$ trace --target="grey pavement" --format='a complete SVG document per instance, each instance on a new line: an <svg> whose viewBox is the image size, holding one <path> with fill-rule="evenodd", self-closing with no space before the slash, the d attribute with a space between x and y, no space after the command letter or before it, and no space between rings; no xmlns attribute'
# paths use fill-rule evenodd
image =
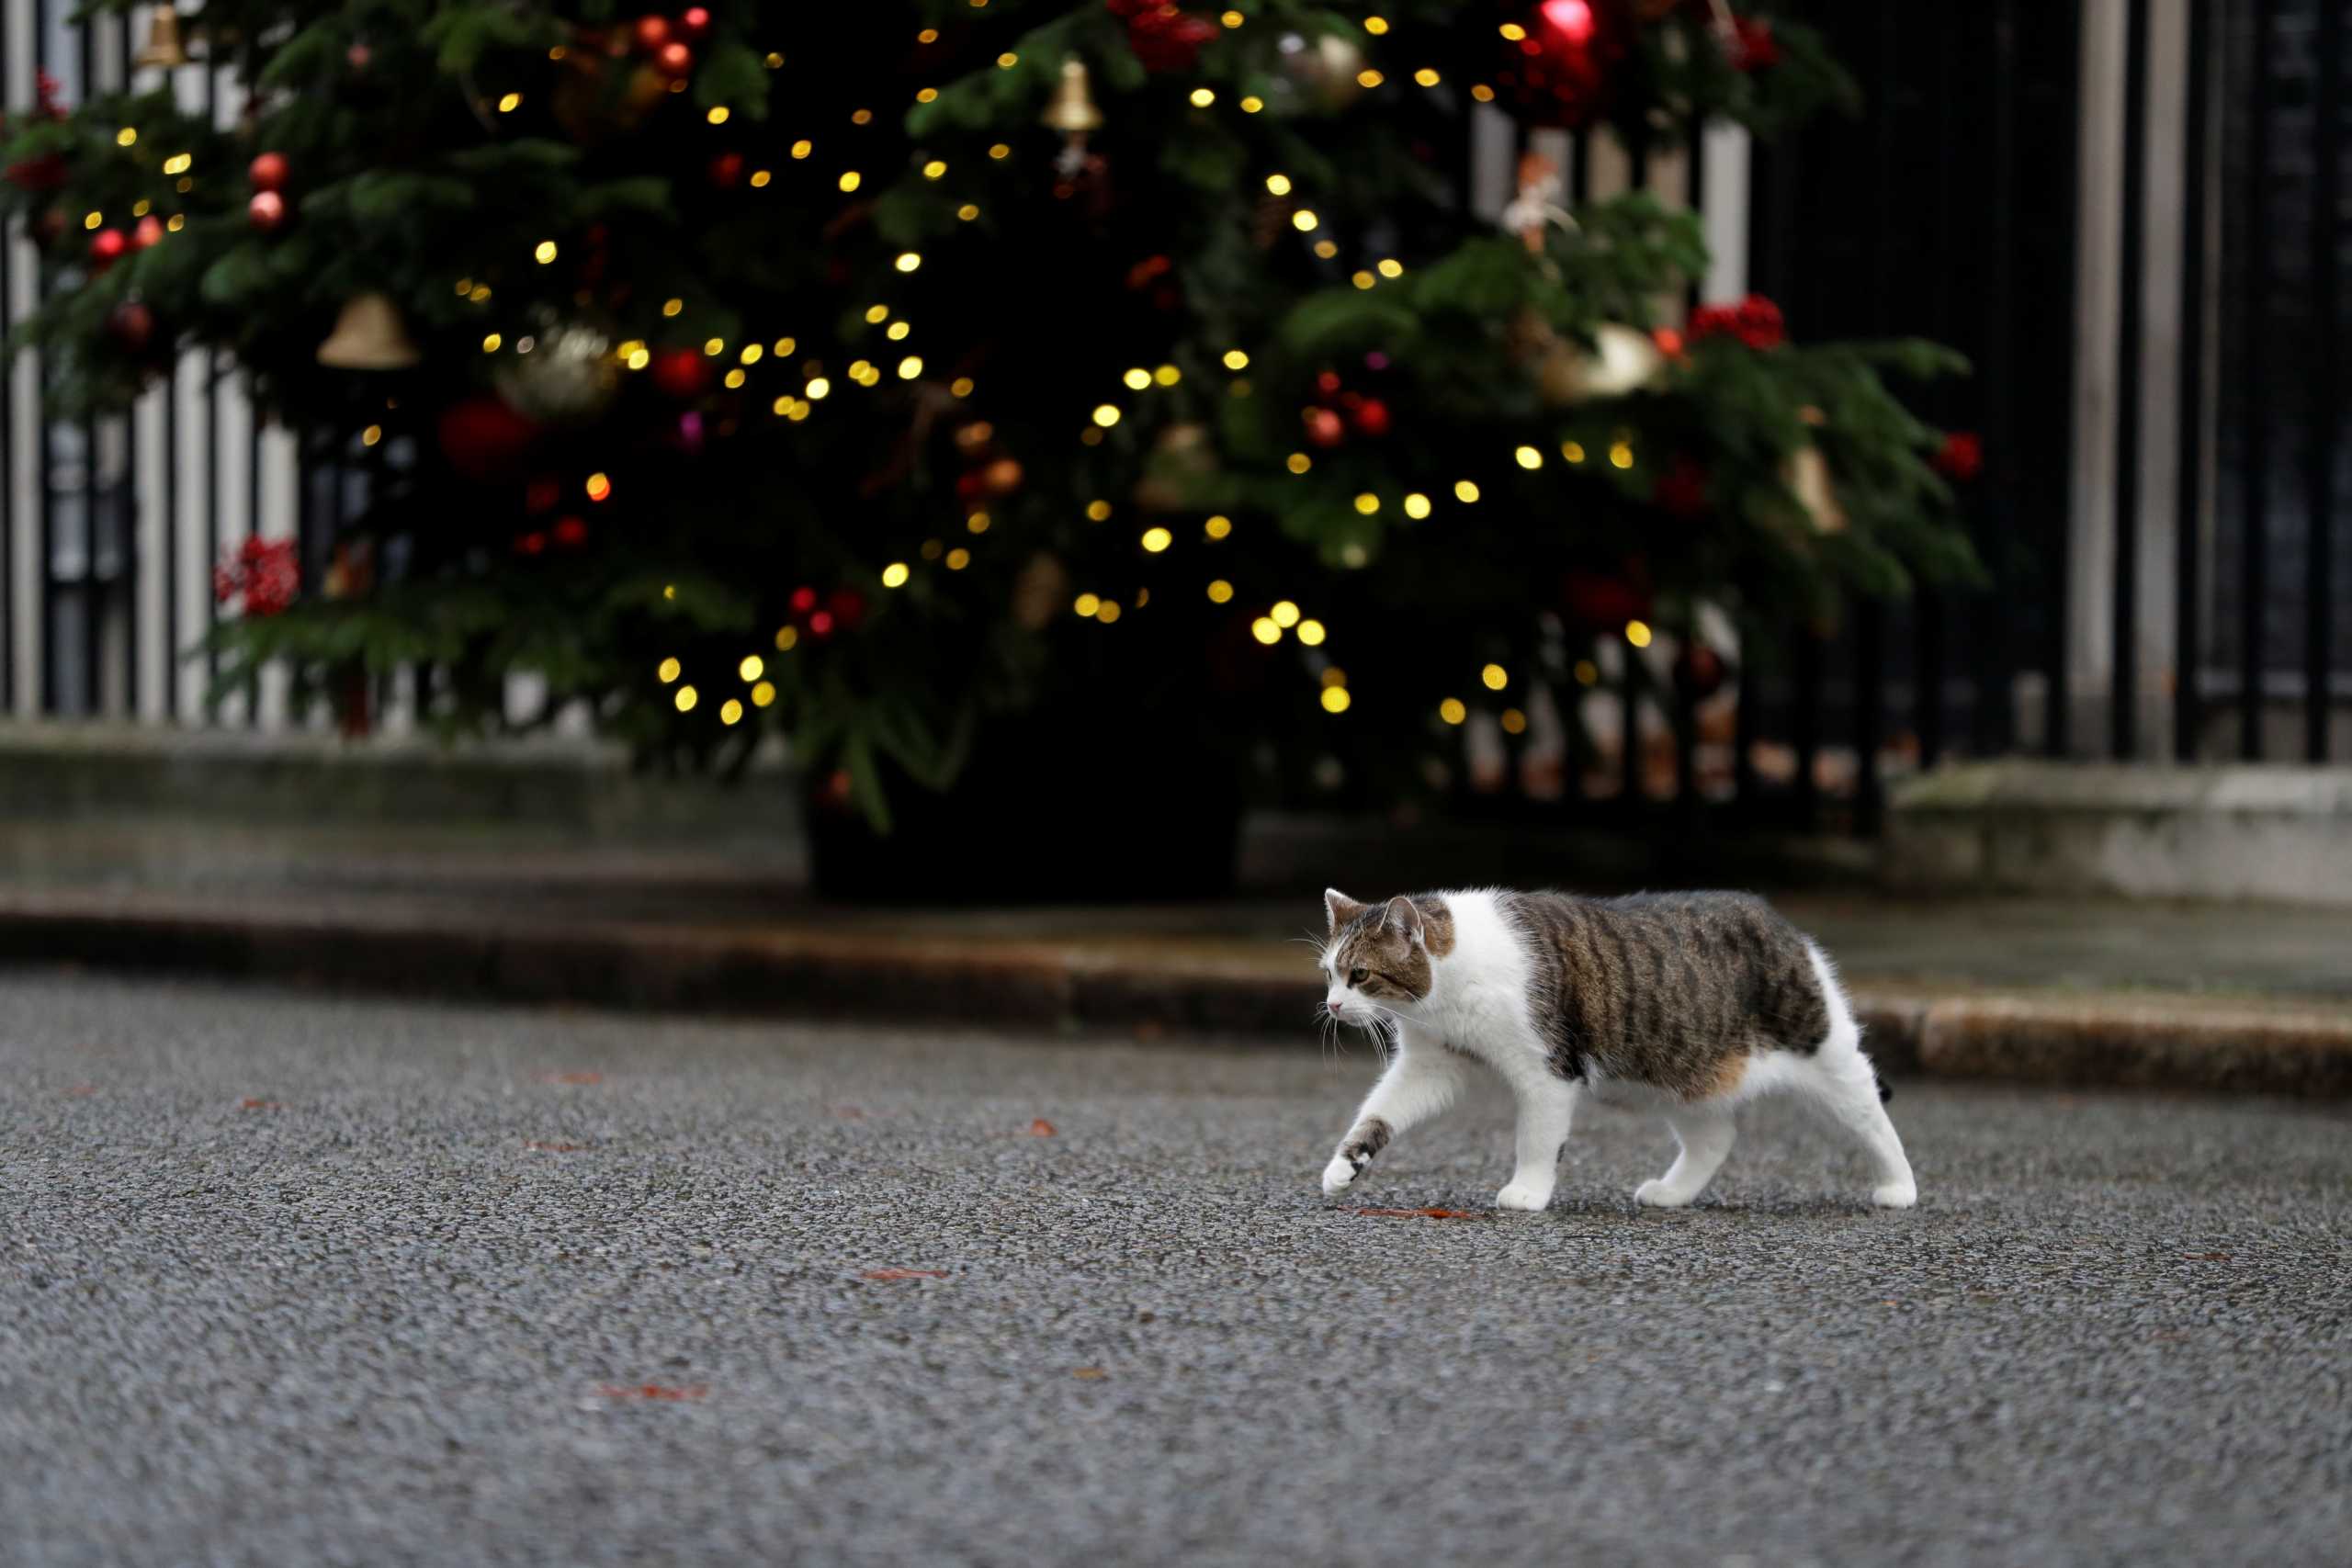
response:
<svg viewBox="0 0 2352 1568"><path fill-rule="evenodd" d="M1314 1179L1373 1067L1304 1047L1119 1043L360 1002L22 972L0 975L0 1560L14 1564L520 1562L2342 1563L2352 1513L2352 1114L2279 1102L1902 1085L1893 1109L1921 1177L1919 1210L1869 1213L1851 1156L1782 1108L1761 1107L1709 1198L1683 1213L1635 1213L1626 1195L1670 1150L1653 1122L1600 1112L1581 1127L1550 1214L1483 1216L1509 1166L1506 1108L1489 1094L1396 1143L1356 1203L1481 1211L1466 1219L1364 1216L1319 1197Z"/></svg>

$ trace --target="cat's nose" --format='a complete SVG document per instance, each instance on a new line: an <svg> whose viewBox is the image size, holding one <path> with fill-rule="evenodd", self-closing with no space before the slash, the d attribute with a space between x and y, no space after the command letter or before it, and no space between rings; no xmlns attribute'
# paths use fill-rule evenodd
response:
<svg viewBox="0 0 2352 1568"><path fill-rule="evenodd" d="M1336 998L1328 1000L1327 1005L1331 1012L1336 1014L1341 1012L1343 1006L1341 1001Z"/></svg>

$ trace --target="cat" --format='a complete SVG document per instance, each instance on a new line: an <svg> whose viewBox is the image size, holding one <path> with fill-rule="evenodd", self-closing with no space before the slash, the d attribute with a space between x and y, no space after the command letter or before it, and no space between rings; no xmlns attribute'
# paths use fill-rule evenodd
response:
<svg viewBox="0 0 2352 1568"><path fill-rule="evenodd" d="M1548 1203L1578 1100L1660 1111L1680 1145L1670 1168L1634 1190L1637 1205L1671 1208L1690 1204L1714 1176L1735 1142L1734 1107L1763 1093L1792 1089L1809 1098L1865 1150L1874 1168L1873 1204L1907 1209L1917 1201L1914 1173L1883 1102L1890 1096L1863 1051L1850 1004L1823 951L1755 896L1712 892L1599 898L1487 889L1443 891L1363 905L1333 888L1325 893L1330 931L1321 956L1330 1019L1385 1036L1392 1056L1322 1176L1327 1197L1351 1187L1392 1138L1445 1110L1475 1061L1498 1071L1517 1098L1516 1170L1494 1200L1498 1209L1541 1212Z"/></svg>

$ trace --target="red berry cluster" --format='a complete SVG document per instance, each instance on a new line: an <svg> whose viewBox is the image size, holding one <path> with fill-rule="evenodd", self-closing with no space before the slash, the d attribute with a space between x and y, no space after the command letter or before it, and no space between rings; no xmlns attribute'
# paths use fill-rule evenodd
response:
<svg viewBox="0 0 2352 1568"><path fill-rule="evenodd" d="M1392 423L1390 411L1383 400L1344 388L1337 372L1327 368L1317 377L1316 388L1322 401L1306 407L1301 415L1308 443L1326 448L1340 446L1351 426L1360 435L1376 439L1388 434Z"/></svg>
<svg viewBox="0 0 2352 1568"><path fill-rule="evenodd" d="M808 636L823 640L837 631L854 630L866 610L864 597L854 589L842 586L821 597L814 586L803 585L794 590L788 601L792 622Z"/></svg>
<svg viewBox="0 0 2352 1568"><path fill-rule="evenodd" d="M1784 321L1779 306L1763 296L1751 294L1736 306L1704 306L1691 313L1687 338L1693 343L1713 336L1734 336L1751 349L1765 350L1781 345L1786 340Z"/></svg>
<svg viewBox="0 0 2352 1568"><path fill-rule="evenodd" d="M242 598L243 613L249 616L270 616L290 606L299 591L299 570L294 542L248 537L214 573L215 602L224 604Z"/></svg>
<svg viewBox="0 0 2352 1568"><path fill-rule="evenodd" d="M1161 73L1191 69L1197 62L1201 48L1218 32L1214 21L1183 11L1164 0L1105 0L1105 8L1126 23L1130 47L1148 71Z"/></svg>

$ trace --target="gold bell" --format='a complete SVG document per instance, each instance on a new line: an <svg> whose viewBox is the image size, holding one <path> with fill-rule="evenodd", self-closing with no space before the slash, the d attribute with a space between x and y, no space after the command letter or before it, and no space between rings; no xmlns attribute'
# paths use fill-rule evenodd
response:
<svg viewBox="0 0 2352 1568"><path fill-rule="evenodd" d="M156 7L146 41L133 62L140 68L173 69L192 62L192 58L184 46L180 19L175 6L167 4Z"/></svg>
<svg viewBox="0 0 2352 1568"><path fill-rule="evenodd" d="M418 364L421 356L391 299L380 293L371 292L355 296L345 304L332 334L320 344L315 356L320 364L334 367L363 370L401 369Z"/></svg>
<svg viewBox="0 0 2352 1568"><path fill-rule="evenodd" d="M1046 127L1075 136L1100 128L1104 122L1091 97L1089 73L1081 59L1072 54L1062 64L1059 82L1040 122Z"/></svg>

